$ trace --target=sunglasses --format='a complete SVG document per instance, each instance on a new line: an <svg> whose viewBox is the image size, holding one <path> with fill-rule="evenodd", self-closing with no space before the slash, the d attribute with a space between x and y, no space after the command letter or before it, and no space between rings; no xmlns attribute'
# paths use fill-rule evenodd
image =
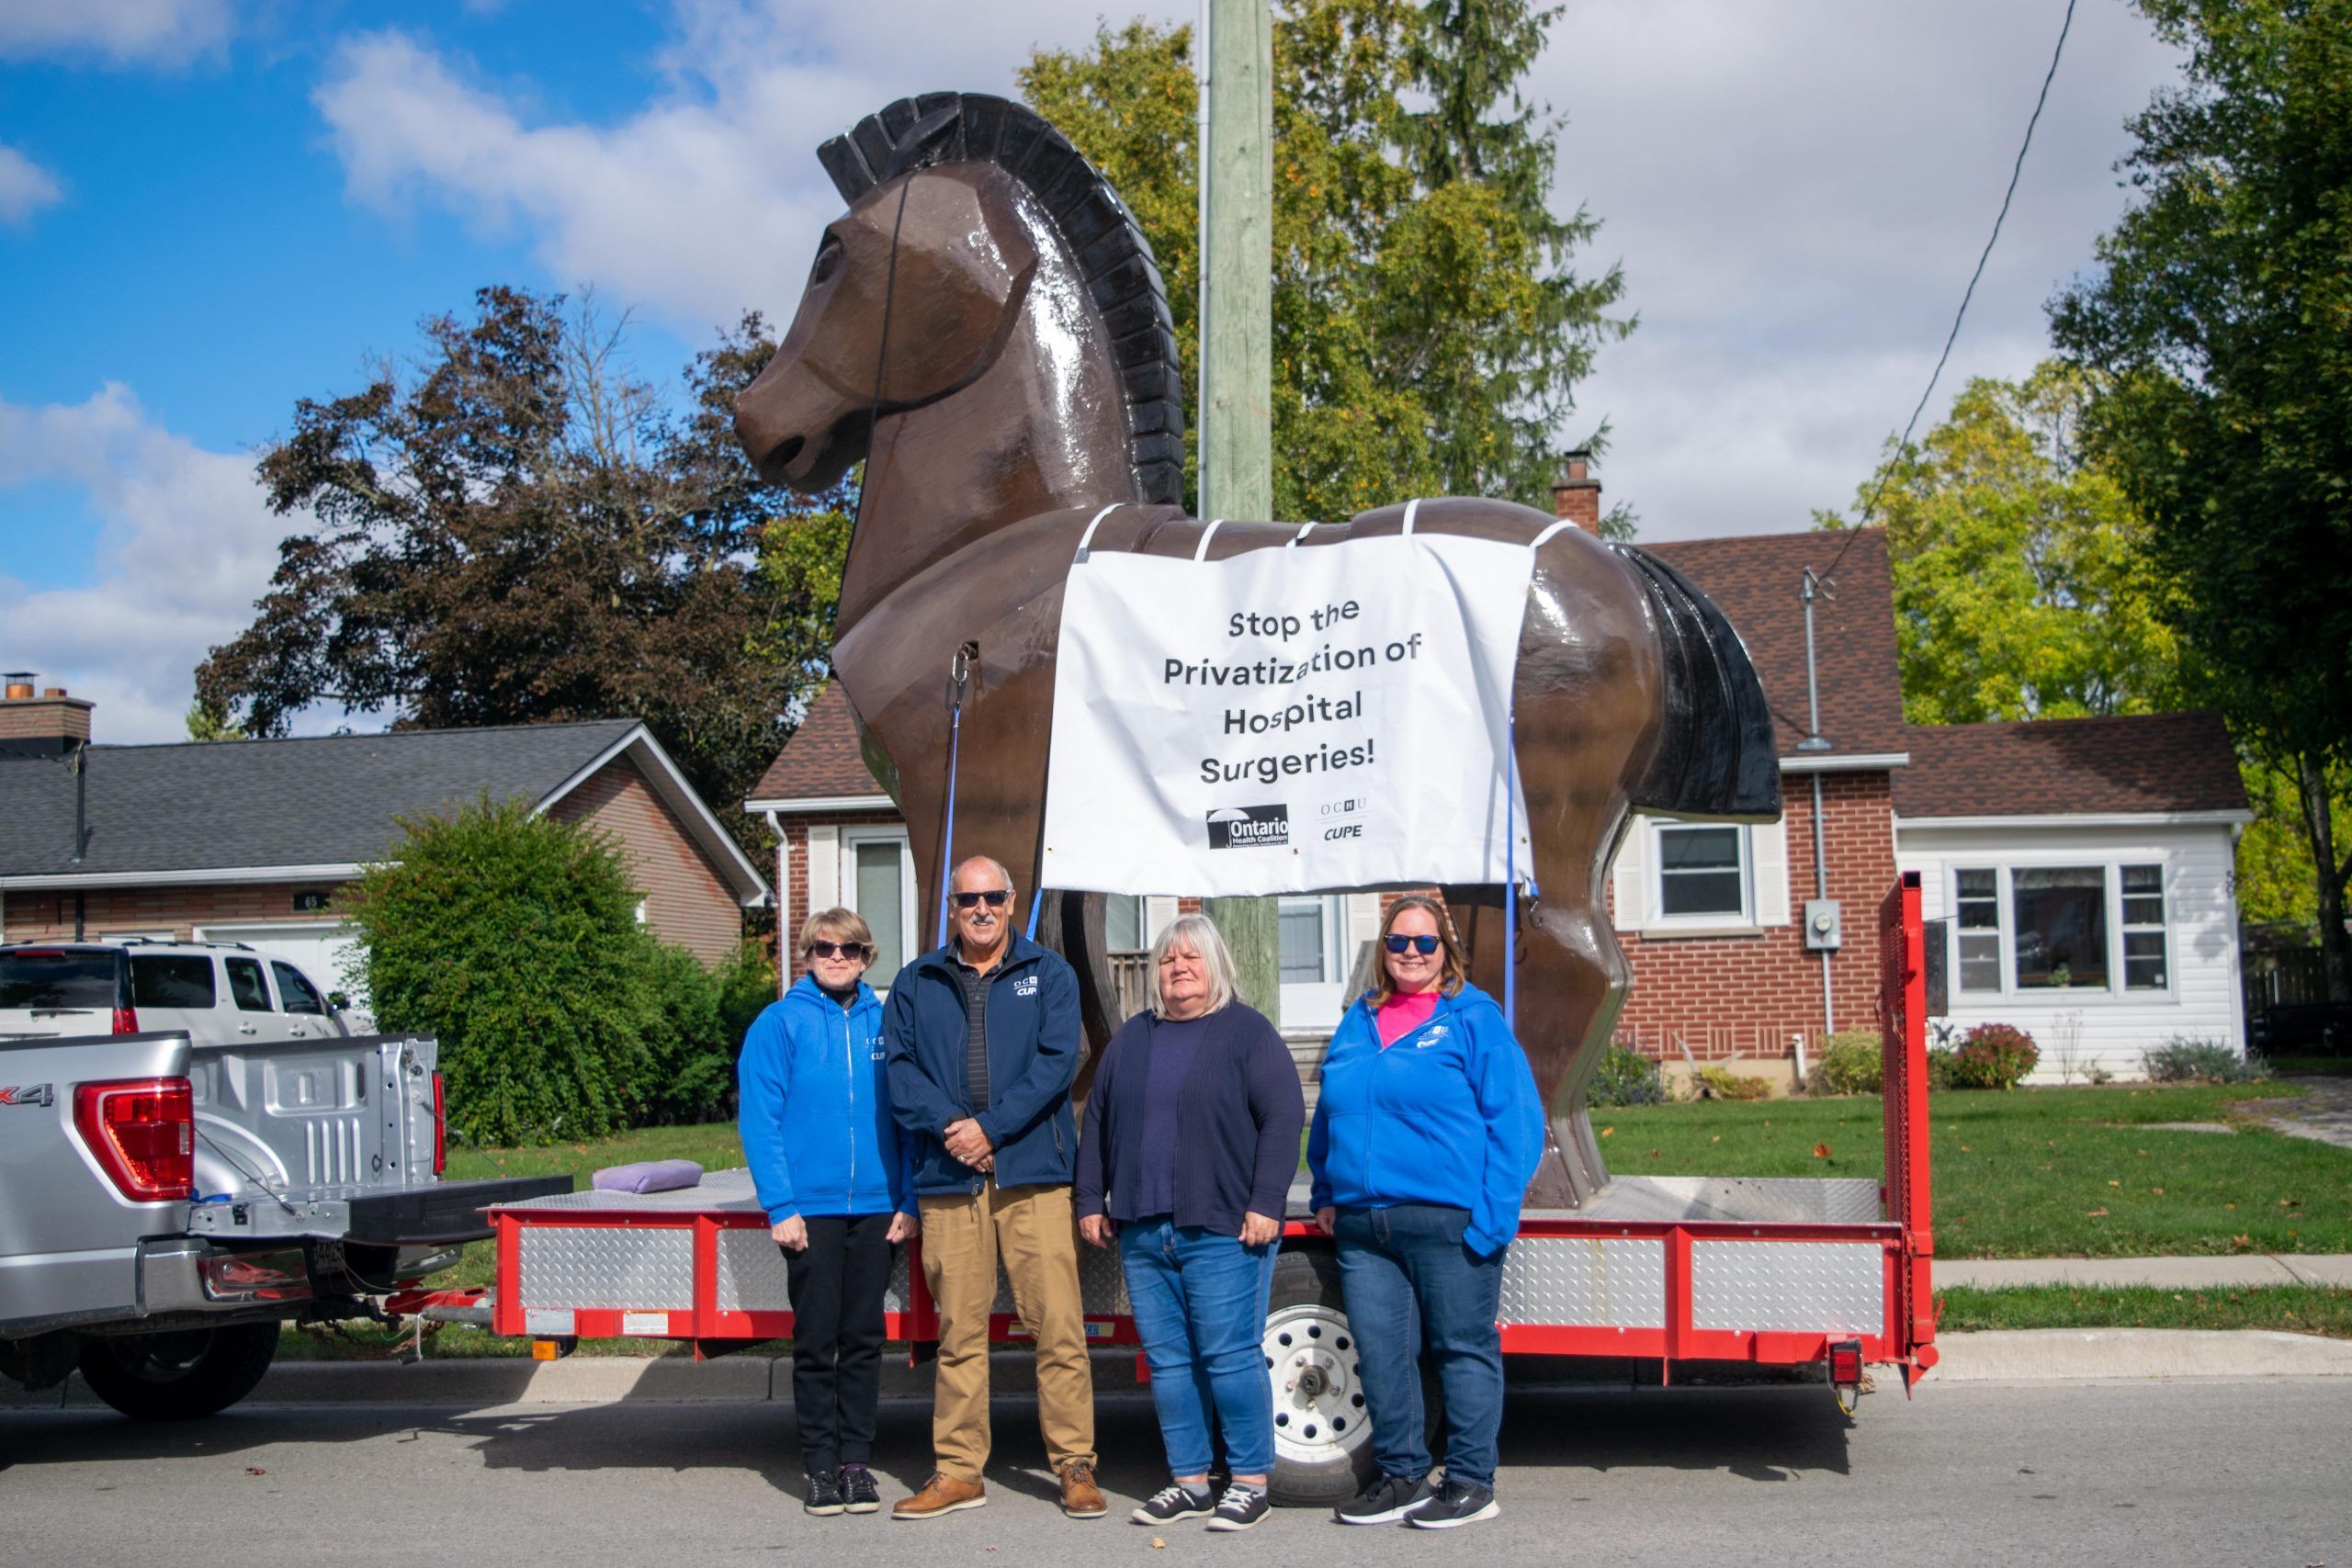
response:
<svg viewBox="0 0 2352 1568"><path fill-rule="evenodd" d="M838 943L824 940L813 940L808 944L808 953L820 958L831 959L837 956L853 960L868 959L874 951L869 945L854 942Z"/></svg>
<svg viewBox="0 0 2352 1568"><path fill-rule="evenodd" d="M1011 896L1010 889L1000 888L979 891L958 891L952 894L953 902L957 908L968 910L984 900L990 908L1001 908L1006 905Z"/></svg>
<svg viewBox="0 0 2352 1568"><path fill-rule="evenodd" d="M1387 952L1399 955L1412 949L1426 956L1436 953L1441 945L1441 938L1433 934L1410 935L1390 934L1385 939Z"/></svg>

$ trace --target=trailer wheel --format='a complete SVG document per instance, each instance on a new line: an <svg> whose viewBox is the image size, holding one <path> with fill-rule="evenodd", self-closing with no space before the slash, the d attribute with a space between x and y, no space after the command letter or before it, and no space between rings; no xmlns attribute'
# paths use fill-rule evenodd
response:
<svg viewBox="0 0 2352 1568"><path fill-rule="evenodd" d="M1351 1499L1369 1484L1375 1466L1371 1425L1357 1374L1354 1341L1346 1318L1338 1261L1327 1248L1281 1251L1273 1272L1262 1348L1274 1402L1275 1466L1269 1482L1272 1500L1286 1505L1332 1505Z"/></svg>
<svg viewBox="0 0 2352 1568"><path fill-rule="evenodd" d="M279 1325L269 1322L144 1336L87 1337L81 1350L80 1371L95 1393L120 1414L141 1420L179 1420L212 1416L251 1393L271 1363L279 1341Z"/></svg>

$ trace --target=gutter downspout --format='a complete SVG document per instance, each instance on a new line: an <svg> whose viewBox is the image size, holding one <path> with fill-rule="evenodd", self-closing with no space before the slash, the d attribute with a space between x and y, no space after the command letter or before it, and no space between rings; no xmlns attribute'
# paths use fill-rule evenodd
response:
<svg viewBox="0 0 2352 1568"><path fill-rule="evenodd" d="M1814 603L1817 595L1834 596L1808 564L1803 570L1802 590L1805 628L1809 712L1809 732L1795 749L1801 752L1826 752L1833 744L1820 733ZM1823 777L1817 771L1812 774L1812 832L1815 857L1815 899L1827 899ZM1826 947L1820 952L1825 1035L1835 1032L1832 952Z"/></svg>
<svg viewBox="0 0 2352 1568"><path fill-rule="evenodd" d="M775 809L769 807L763 814L775 840L778 922L777 946L778 996L780 999L787 987L789 965L785 954L792 939L790 931L792 912L788 872L789 846Z"/></svg>

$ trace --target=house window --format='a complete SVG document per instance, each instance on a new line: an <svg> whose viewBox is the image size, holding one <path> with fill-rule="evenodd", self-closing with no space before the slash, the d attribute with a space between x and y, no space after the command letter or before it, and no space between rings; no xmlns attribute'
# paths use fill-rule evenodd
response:
<svg viewBox="0 0 2352 1568"><path fill-rule="evenodd" d="M905 840L897 838L857 840L849 846L854 893L853 909L865 919L873 934L876 951L868 968L868 983L884 989L907 960L910 946L909 921L912 900L908 891L909 857Z"/></svg>
<svg viewBox="0 0 2352 1568"><path fill-rule="evenodd" d="M2001 991L2000 913L1996 870L1990 868L1959 869L1955 874L1956 937L1959 987L1962 992L1997 992Z"/></svg>
<svg viewBox="0 0 2352 1568"><path fill-rule="evenodd" d="M2019 988L2105 988L2109 984L2108 914L2105 867L2018 868L2011 873L2016 983Z"/></svg>
<svg viewBox="0 0 2352 1568"><path fill-rule="evenodd" d="M1661 824L1657 828L1659 915L1668 919L1710 919L1745 922L1748 917L1746 836L1737 826L1691 826Z"/></svg>
<svg viewBox="0 0 2352 1568"><path fill-rule="evenodd" d="M2120 868L2120 903L2124 983L2126 990L2163 990L2167 983L2165 914L2161 865L2126 865Z"/></svg>
<svg viewBox="0 0 2352 1568"><path fill-rule="evenodd" d="M1278 907L1278 948L1281 1023L1295 1029L1328 1029L1335 1024L1346 1005L1345 901L1339 895L1281 897Z"/></svg>
<svg viewBox="0 0 2352 1568"><path fill-rule="evenodd" d="M1146 951L1144 898L1140 896L1110 895L1105 897L1105 950L1114 953L1131 953Z"/></svg>

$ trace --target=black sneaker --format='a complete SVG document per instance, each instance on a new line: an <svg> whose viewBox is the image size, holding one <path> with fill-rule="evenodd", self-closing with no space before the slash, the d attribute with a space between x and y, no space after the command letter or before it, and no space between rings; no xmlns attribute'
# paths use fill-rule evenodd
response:
<svg viewBox="0 0 2352 1568"><path fill-rule="evenodd" d="M1374 1525L1396 1522L1405 1517L1407 1510L1430 1499L1434 1495L1427 1476L1408 1478L1385 1475L1378 1476L1371 1486L1351 1502L1335 1509L1336 1521L1350 1525Z"/></svg>
<svg viewBox="0 0 2352 1568"><path fill-rule="evenodd" d="M806 1513L820 1516L836 1516L844 1512L845 1503L839 1472L832 1470L820 1470L808 1473L807 1479L807 1493L803 1506Z"/></svg>
<svg viewBox="0 0 2352 1568"><path fill-rule="evenodd" d="M1497 1517L1500 1511L1491 1488L1475 1483L1447 1479L1431 1498L1411 1508L1405 1516L1405 1523L1420 1529L1448 1529Z"/></svg>
<svg viewBox="0 0 2352 1568"><path fill-rule="evenodd" d="M1249 1529L1266 1517L1271 1507L1268 1489L1234 1483L1228 1486L1216 1505L1214 1515L1206 1528L1212 1531L1230 1532Z"/></svg>
<svg viewBox="0 0 2352 1568"><path fill-rule="evenodd" d="M1194 1489L1181 1483L1173 1483L1156 1494L1131 1512L1131 1521L1140 1525L1157 1525L1203 1517L1211 1513L1214 1504L1213 1494L1205 1487Z"/></svg>
<svg viewBox="0 0 2352 1568"><path fill-rule="evenodd" d="M841 1493L845 1511L854 1514L869 1514L880 1510L880 1501L877 1483L870 1469L863 1464L845 1464L840 1473Z"/></svg>

